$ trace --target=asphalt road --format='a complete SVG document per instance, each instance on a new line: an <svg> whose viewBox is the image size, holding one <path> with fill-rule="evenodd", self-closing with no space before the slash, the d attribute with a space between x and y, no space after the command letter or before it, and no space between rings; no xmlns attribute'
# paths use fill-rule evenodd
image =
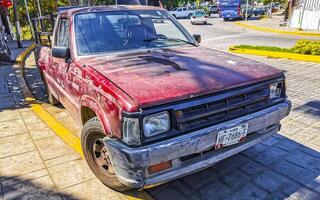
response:
<svg viewBox="0 0 320 200"><path fill-rule="evenodd" d="M222 50L227 50L229 46L235 45L246 44L252 45L273 46L288 48L293 46L297 40L302 39L318 39L320 38L310 37L289 35L285 35L273 33L262 32L244 28L237 25L232 21L225 22L222 18L218 18L216 15L208 19L208 25L191 25L190 20L188 19L179 19L178 21L192 34L199 34L202 36L202 40L201 45L207 47Z"/></svg>

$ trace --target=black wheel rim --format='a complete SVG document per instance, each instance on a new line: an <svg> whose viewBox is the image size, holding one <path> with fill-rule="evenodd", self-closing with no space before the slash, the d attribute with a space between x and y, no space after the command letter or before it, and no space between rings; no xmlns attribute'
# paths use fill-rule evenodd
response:
<svg viewBox="0 0 320 200"><path fill-rule="evenodd" d="M102 172L107 175L115 175L114 169L112 165L110 160L109 155L105 146L102 140L103 139L98 139L94 141L93 148L93 157L95 162L98 166L101 171Z"/></svg>

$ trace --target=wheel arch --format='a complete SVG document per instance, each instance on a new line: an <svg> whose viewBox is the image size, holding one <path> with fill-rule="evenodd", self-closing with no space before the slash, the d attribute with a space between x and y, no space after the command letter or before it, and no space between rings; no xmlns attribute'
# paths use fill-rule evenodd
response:
<svg viewBox="0 0 320 200"><path fill-rule="evenodd" d="M107 115L104 111L102 107L96 100L91 97L87 96L83 96L80 101L81 108L80 111L81 122L83 126L88 120L89 120L94 117L97 117L99 120L101 124L106 135L111 135L112 133L111 127L109 123L109 120Z"/></svg>

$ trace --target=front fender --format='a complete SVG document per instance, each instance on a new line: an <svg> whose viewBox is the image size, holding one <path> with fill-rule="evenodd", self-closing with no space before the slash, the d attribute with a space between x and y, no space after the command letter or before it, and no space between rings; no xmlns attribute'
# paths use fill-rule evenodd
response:
<svg viewBox="0 0 320 200"><path fill-rule="evenodd" d="M110 135L112 134L112 130L110 124L107 114L107 112L105 112L102 105L95 99L87 95L85 95L81 97L80 102L81 108L83 107L87 107L91 109L96 115L100 121L106 135ZM82 112L81 114L82 117ZM80 110L82 111L82 109Z"/></svg>

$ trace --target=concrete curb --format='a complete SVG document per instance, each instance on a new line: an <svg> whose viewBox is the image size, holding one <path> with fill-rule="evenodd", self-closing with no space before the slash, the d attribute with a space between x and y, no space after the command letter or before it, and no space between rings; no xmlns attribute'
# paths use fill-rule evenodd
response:
<svg viewBox="0 0 320 200"><path fill-rule="evenodd" d="M69 146L78 153L79 153L83 160L83 154L80 139L75 136L61 124L52 116L44 109L41 106L36 100L29 89L25 81L23 71L25 61L27 57L36 46L35 44L32 44L23 52L18 56L16 62L19 64L14 66L14 68L19 85L26 99L26 101L31 107L34 113L46 124ZM133 190L125 193L128 200L154 200L154 198L145 191L139 191Z"/></svg>
<svg viewBox="0 0 320 200"><path fill-rule="evenodd" d="M28 55L29 55L31 51L35 49L36 45L34 42L33 44L32 44L21 53L17 56L16 61L17 63L21 63L24 62L27 56Z"/></svg>
<svg viewBox="0 0 320 200"><path fill-rule="evenodd" d="M313 62L320 63L320 56L308 55L298 54L294 53L280 52L276 52L260 50L245 49L233 47L230 47L228 51L233 53L244 54L252 55L265 56L275 58L281 58L293 60L304 61L309 62Z"/></svg>
<svg viewBox="0 0 320 200"><path fill-rule="evenodd" d="M267 28L259 26L251 25L240 22L235 22L236 25L247 28L259 31L267 32L271 33L275 33L287 35L291 35L306 36L311 36L320 37L320 33L307 32L301 31L288 31L276 29Z"/></svg>

